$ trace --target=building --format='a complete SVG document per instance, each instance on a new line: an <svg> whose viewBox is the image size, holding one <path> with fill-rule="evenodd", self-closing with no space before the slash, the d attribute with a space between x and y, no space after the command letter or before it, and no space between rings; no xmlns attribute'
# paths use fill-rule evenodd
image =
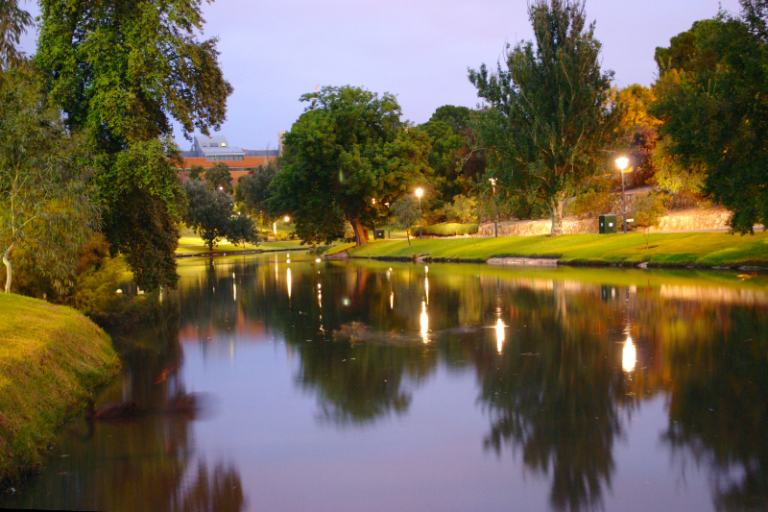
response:
<svg viewBox="0 0 768 512"><path fill-rule="evenodd" d="M230 146L225 136L215 136L209 137L201 135L194 137L192 150L180 153L183 160L183 169L188 172L193 165L199 165L206 169L213 167L217 162L225 162L230 168L232 177L236 181L250 170L274 160L280 154L280 150L248 150Z"/></svg>

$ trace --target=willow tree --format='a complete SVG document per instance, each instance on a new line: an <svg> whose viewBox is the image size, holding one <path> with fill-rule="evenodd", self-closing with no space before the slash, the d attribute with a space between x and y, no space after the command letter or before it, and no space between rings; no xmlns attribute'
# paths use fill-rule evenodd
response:
<svg viewBox="0 0 768 512"><path fill-rule="evenodd" d="M529 6L529 15L535 35L535 42L527 41L506 47L504 67L500 61L496 73L490 73L484 63L479 70L469 70L469 78L486 104L475 120L479 143L491 151L495 166L500 170L500 185L507 187L509 191L546 204L551 212L553 236L562 235L563 202L574 193L583 179L596 173L601 164L601 149L610 144L615 136L616 113L610 108L611 71L602 72L600 64L601 43L594 38L595 23L587 25L584 0L537 0Z"/></svg>
<svg viewBox="0 0 768 512"><path fill-rule="evenodd" d="M165 166L141 166L142 172L128 182L121 177L119 168L125 152L145 155L144 161L160 162L174 156L177 149L167 145L148 143L172 135L174 121L187 136L195 130L218 129L225 119L226 99L233 92L218 64L217 39L199 39L204 23L201 11L202 0L40 0L39 46L34 59L49 99L65 113L65 122L73 132L82 132L96 148L98 169L95 181L107 221L103 229L114 250L119 246L132 262L142 261L142 266L168 270L151 278L132 263L138 284L145 289L166 285L173 286L177 279L173 257L176 244L165 242L179 239L173 213L184 206L176 200L183 197L179 179L167 180ZM136 221L147 215L146 203L153 206L152 218L161 218L158 222ZM146 251L158 240L164 241L162 250ZM134 199L129 202L115 202L111 198L125 198L126 192ZM145 154L152 149L157 153L152 157Z"/></svg>
<svg viewBox="0 0 768 512"><path fill-rule="evenodd" d="M429 171L428 157L430 146L428 135L400 120L401 109L393 95L386 93L381 96L361 88L346 86L342 87L325 87L318 92L302 96L302 101L311 103L285 136L284 143L286 165L270 184L269 210L272 216L291 215L296 226L296 232L305 241L311 243L329 242L343 236L345 219L352 225L358 246L368 241L367 227L386 218L386 202L392 202L406 192Z"/></svg>

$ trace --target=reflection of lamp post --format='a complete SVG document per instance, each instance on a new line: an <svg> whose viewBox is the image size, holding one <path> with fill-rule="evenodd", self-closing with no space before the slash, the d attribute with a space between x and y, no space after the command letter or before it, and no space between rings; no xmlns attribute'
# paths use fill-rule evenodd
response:
<svg viewBox="0 0 768 512"><path fill-rule="evenodd" d="M497 345L497 349L498 353L502 353L503 345L505 338L505 331L504 333L505 325L500 317L497 321L495 328L496 333Z"/></svg>
<svg viewBox="0 0 768 512"><path fill-rule="evenodd" d="M417 188L415 192L419 202L419 239L422 239L422 221L421 198L423 194L423 189L421 188Z"/></svg>
<svg viewBox="0 0 768 512"><path fill-rule="evenodd" d="M623 220L623 231L625 235L627 232L627 223L626 200L624 178L624 171L627 167L629 162L628 158L624 157L621 157L616 160L616 163L620 170L622 187L622 198Z"/></svg>
<svg viewBox="0 0 768 512"><path fill-rule="evenodd" d="M630 335L627 335L622 354L622 366L625 372L629 373L633 371L636 365L637 356L636 353L636 349L632 339Z"/></svg>
<svg viewBox="0 0 768 512"><path fill-rule="evenodd" d="M492 186L492 199L494 210L494 236L498 238L498 232L497 211L497 207L495 199L495 194L496 178L490 178L489 180Z"/></svg>
<svg viewBox="0 0 768 512"><path fill-rule="evenodd" d="M390 204L391 203L387 202L383 204L385 204L387 208L387 238L391 239L390 223L389 216L389 210Z"/></svg>

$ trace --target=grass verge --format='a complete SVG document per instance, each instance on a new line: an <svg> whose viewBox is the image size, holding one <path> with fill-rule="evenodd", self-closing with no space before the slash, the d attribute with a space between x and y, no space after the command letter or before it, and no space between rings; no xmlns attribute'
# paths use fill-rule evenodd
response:
<svg viewBox="0 0 768 512"><path fill-rule="evenodd" d="M16 480L25 472L38 468L44 463L47 449L54 439L57 429L73 414L81 408L94 389L106 383L118 373L119 363L108 335L82 314L70 308L52 305L44 301L11 294L0 294L0 482Z"/></svg>
<svg viewBox="0 0 768 512"><path fill-rule="evenodd" d="M579 264L637 264L646 262L653 266L693 266L702 267L725 266L733 267L746 266L768 267L768 233L742 236L725 233L661 233L651 235L649 250L641 233L607 235L568 235L552 238L545 236L456 239L442 240L436 239L412 240L410 247L406 241L374 241L362 247L350 250L350 256L359 257L411 258L417 255L425 255L429 258L472 261L485 260L494 257L538 257L559 258L562 263Z"/></svg>

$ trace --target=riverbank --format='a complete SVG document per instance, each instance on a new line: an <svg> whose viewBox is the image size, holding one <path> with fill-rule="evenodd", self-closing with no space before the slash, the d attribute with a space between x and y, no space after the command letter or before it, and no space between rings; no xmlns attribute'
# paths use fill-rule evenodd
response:
<svg viewBox="0 0 768 512"><path fill-rule="evenodd" d="M44 301L11 294L0 294L0 482L16 479L25 472L36 469L44 463L48 446L53 442L57 429L82 406L93 390L107 382L118 373L119 363L108 335L82 314L71 308L52 305Z"/></svg>
<svg viewBox="0 0 768 512"><path fill-rule="evenodd" d="M411 240L411 245L406 241L393 241L385 240L373 241L361 247L347 249L349 257L409 260L417 258L429 261L484 262L492 258L533 258L556 259L558 264L607 266L611 265L630 266L645 264L654 267L695 267L699 268L724 267L753 267L768 268L768 233L758 233L744 236L725 233L657 233L650 236L650 246L647 250L645 239L641 233L607 235L566 235L554 238L546 236L483 238L467 238ZM343 249L339 246L337 251L329 251L330 256Z"/></svg>

